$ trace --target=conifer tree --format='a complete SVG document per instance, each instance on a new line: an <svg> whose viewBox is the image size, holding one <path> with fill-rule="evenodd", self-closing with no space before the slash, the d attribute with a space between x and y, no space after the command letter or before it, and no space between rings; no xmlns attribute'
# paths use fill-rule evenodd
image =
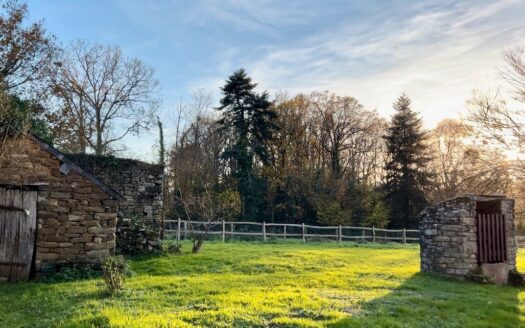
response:
<svg viewBox="0 0 525 328"><path fill-rule="evenodd" d="M235 181L242 203L242 216L247 219L255 220L261 209L261 203L264 198L265 183L256 173L256 168L261 164L267 164L268 160L267 142L273 138L273 132L277 129L276 120L276 113L270 109L271 103L267 92L259 94L254 91L257 84L253 82L244 69L239 69L232 74L221 89L223 96L217 109L222 112L223 116L219 123L220 128L226 132L229 139L229 144L223 152L223 157L233 163L231 175Z"/></svg>
<svg viewBox="0 0 525 328"><path fill-rule="evenodd" d="M420 211L428 204L423 192L430 184L430 175L424 168L430 159L426 153L426 147L425 143L426 135L422 128L422 123L416 112L412 111L410 107L411 103L410 98L403 94L398 99L393 105L396 112L393 116L385 138L389 158L386 164L386 202L390 208L390 226L401 228L416 228L418 224L417 217Z"/></svg>

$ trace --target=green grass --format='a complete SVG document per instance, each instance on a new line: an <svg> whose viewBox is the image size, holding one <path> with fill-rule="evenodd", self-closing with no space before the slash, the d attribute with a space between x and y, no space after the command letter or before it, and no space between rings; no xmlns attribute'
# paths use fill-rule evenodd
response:
<svg viewBox="0 0 525 328"><path fill-rule="evenodd" d="M291 243L264 244L235 242L205 244L201 254L165 255L136 258L131 263L137 274L127 281L125 292L111 298L105 294L102 280L98 279L59 283L0 284L0 327L258 327L525 327L525 290L511 287L501 287L454 281L419 273L419 251L417 246L339 245L332 243L309 244ZM525 252L519 255L519 267L525 272Z"/></svg>

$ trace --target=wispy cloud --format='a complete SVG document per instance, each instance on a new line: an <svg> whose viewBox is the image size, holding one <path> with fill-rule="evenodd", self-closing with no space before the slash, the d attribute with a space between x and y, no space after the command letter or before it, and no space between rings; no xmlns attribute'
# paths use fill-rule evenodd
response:
<svg viewBox="0 0 525 328"><path fill-rule="evenodd" d="M447 116L456 116L477 83L496 78L495 69L500 62L502 50L525 41L521 37L525 31L525 23L521 23L520 14L525 11L525 3L517 1L501 1L496 3L464 3L438 7L431 11L420 11L408 17L389 17L389 11L366 20L349 21L328 31L309 35L284 45L263 45L254 49L236 50L234 54L235 58L225 58L220 74L224 76L225 67L246 66L262 86L272 90L287 89L293 92L307 92L314 89L330 90L340 93L354 95L368 106L377 108L386 115L390 113L391 104L401 92L406 92L414 98L414 106L423 113L426 123L430 125Z"/></svg>
<svg viewBox="0 0 525 328"><path fill-rule="evenodd" d="M30 0L30 8L39 7L53 20L54 33L92 38L99 41L101 37L121 45L128 55L139 57L154 67L162 87L164 111L169 112L183 95L187 100L191 90L203 88L219 96L219 88L236 68L245 67L262 88L271 91L288 90L291 94L315 90L329 90L358 98L367 108L376 108L385 116L391 114L391 103L404 91L412 97L414 108L422 113L426 125L431 127L442 118L459 115L473 88L480 84L499 84L497 70L502 63L502 54L504 50L520 44L525 47L525 0L426 0L416 1L398 0L384 1L342 0L157 0L115 0L108 5L107 0L83 2L82 10L76 10L78 3L65 0L56 0L50 4L35 0ZM97 16L102 5L112 9ZM154 134L140 141L153 143Z"/></svg>

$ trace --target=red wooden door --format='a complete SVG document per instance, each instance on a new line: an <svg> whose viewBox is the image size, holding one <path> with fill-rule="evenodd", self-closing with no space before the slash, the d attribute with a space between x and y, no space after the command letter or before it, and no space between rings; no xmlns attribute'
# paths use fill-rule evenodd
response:
<svg viewBox="0 0 525 328"><path fill-rule="evenodd" d="M479 213L476 218L477 222L477 231L478 261L480 264L485 263L499 263L507 261L506 232L504 215L498 213L494 214L487 214Z"/></svg>

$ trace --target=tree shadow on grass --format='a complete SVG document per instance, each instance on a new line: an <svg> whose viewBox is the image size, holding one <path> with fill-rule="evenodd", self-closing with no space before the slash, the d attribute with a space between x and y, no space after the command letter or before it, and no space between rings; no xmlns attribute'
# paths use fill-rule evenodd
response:
<svg viewBox="0 0 525 328"><path fill-rule="evenodd" d="M361 304L362 312L356 315L348 317L328 326L333 328L338 327L510 327L525 327L524 303L520 304L519 293L525 293L525 289L506 286L483 285L470 282L458 281L427 274L417 273L387 295L365 303Z"/></svg>
<svg viewBox="0 0 525 328"><path fill-rule="evenodd" d="M30 282L11 284L0 284L0 327L25 326L20 323L24 323L29 327L41 327L72 326L68 324L73 317L78 316L78 311L90 311L88 305L90 302L104 301L107 297L107 293L103 285L96 283L96 286L75 286L79 281L71 282L43 283ZM101 322L102 318L95 318L99 315L93 312L94 323ZM89 281L83 281L79 283L89 284ZM87 325L79 325L88 327L94 325L86 324ZM95 325L94 326L98 327L102 325ZM71 285L70 289L67 285Z"/></svg>

